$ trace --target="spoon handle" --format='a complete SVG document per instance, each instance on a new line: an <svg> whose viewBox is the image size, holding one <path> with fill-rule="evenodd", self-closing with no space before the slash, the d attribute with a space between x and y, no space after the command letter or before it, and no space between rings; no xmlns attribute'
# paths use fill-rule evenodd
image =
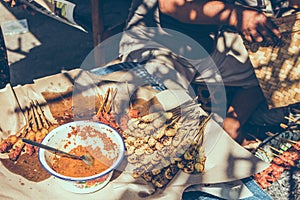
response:
<svg viewBox="0 0 300 200"><path fill-rule="evenodd" d="M76 156L60 150L40 143L30 140L26 139L27 138L22 138L22 141L28 144L39 147L45 149L52 151L56 153L63 154L75 159L81 159L80 157Z"/></svg>

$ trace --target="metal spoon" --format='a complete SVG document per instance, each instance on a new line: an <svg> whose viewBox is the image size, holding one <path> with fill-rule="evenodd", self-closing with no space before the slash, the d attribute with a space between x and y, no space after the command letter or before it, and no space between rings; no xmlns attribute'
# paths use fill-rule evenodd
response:
<svg viewBox="0 0 300 200"><path fill-rule="evenodd" d="M94 162L94 158L89 154L85 154L81 156L77 156L60 150L54 148L37 142L23 138L22 141L28 144L42 148L48 150L52 151L56 153L62 154L74 159L78 159L83 161L84 162L88 165L92 166Z"/></svg>

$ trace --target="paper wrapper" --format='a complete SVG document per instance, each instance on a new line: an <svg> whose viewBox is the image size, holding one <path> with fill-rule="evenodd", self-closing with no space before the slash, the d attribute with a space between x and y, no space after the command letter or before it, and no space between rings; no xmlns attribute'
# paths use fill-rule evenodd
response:
<svg viewBox="0 0 300 200"><path fill-rule="evenodd" d="M0 136L4 138L8 137L7 136L16 132L24 125L25 125L25 121L23 113L21 112L18 100L16 98L15 93L10 86L11 85L7 85L4 89L0 90L0 103L1 101L0 108L1 112L0 129Z"/></svg>
<svg viewBox="0 0 300 200"><path fill-rule="evenodd" d="M196 188L218 196L224 195L225 186L219 183L227 183L227 191L239 191L235 193L237 198L246 197L252 194L243 185L239 180L250 176L265 169L269 164L265 163L243 148L231 139L216 122L211 119L205 127L204 143L207 159L205 165L205 170L203 174L195 175L189 175L180 170L164 190L159 190L151 195L154 191L152 185L141 179L134 179L131 174L125 171L111 180L109 184L101 190L91 194L80 195L81 198L88 199L121 199L125 200L140 199L181 199L183 193L186 188L192 185ZM35 80L33 84L15 88L21 107L26 105L30 99L34 98L41 102L45 102L42 93L46 91L59 92L64 92L69 88L73 86L76 90L80 90L84 91L84 95L88 95L94 92L104 94L107 87L114 87L118 88L117 98L129 99L128 91L134 90L134 86L123 82L111 80L107 82L96 76L91 82L90 75L85 73L80 70L74 70L69 72L59 74ZM71 193L62 189L54 182L54 176L41 182L32 182L18 175L11 173L0 163L0 176L1 180L0 187L2 191L0 195L1 199L59 199L72 200L78 198L78 194ZM1 123L2 128L0 137L5 138L8 133L14 133L24 122L21 112L14 112L19 108L11 88L7 88L2 91L1 100L1 105L5 112L0 113L1 122L5 122L8 118L10 123ZM155 94L143 89L137 94L146 99L152 98ZM43 108L47 116L51 119L52 117L50 112L46 105ZM87 80L94 86L92 87L84 84ZM208 183L213 184L208 187L203 185ZM116 105L119 109L122 103ZM95 82L100 81L100 84Z"/></svg>

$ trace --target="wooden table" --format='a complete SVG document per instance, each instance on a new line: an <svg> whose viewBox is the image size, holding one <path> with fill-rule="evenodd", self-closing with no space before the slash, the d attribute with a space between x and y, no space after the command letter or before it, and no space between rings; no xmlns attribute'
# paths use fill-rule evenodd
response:
<svg viewBox="0 0 300 200"><path fill-rule="evenodd" d="M104 29L104 22L103 17L104 19L103 10L103 0L91 0L91 8L92 22L93 38L94 46L97 46L102 40Z"/></svg>
<svg viewBox="0 0 300 200"><path fill-rule="evenodd" d="M109 18L109 16L107 16L108 12L104 12L105 3L109 3L102 0L91 0L91 6L92 24L93 38L94 46L96 46L104 40L109 37L118 33L122 32L125 25L125 19L121 19L117 22L113 22L105 23L105 17ZM117 11L123 14L128 12L131 0L126 0L124 1L129 1L124 4L124 8L122 3L122 10L120 11L121 10ZM115 5L119 2L114 2ZM109 12L110 16L113 13ZM109 24L108 28L107 24ZM118 14L120 13L115 13Z"/></svg>

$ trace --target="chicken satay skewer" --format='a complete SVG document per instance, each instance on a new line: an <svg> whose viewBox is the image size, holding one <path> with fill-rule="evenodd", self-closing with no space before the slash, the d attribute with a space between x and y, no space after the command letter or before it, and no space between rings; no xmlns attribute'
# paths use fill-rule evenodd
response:
<svg viewBox="0 0 300 200"><path fill-rule="evenodd" d="M49 126L48 122L41 109L37 101L36 100L32 107L33 109L33 113L37 128L37 130L34 135L34 132L29 132L32 134L28 134L30 138L26 138L33 141L41 142L46 135L48 134L49 130ZM26 144L26 152L31 155L34 151L34 149L37 150L38 148L28 144Z"/></svg>
<svg viewBox="0 0 300 200"><path fill-rule="evenodd" d="M35 104L33 106L33 111L37 124L37 130L34 137L32 135L32 138L26 138L28 139L39 142L41 142L44 137L45 137L47 133L48 135L48 131L43 125L41 117L38 111L38 106L39 105ZM35 147L31 146L33 145L26 144L27 147L31 148L35 148L36 150L39 148Z"/></svg>
<svg viewBox="0 0 300 200"><path fill-rule="evenodd" d="M23 129L22 134L21 132L22 137L18 137L18 138L15 144L13 144L13 145L10 152L9 153L9 159L14 160L16 160L20 155L23 149L25 144L22 142L22 138L26 137L26 136L29 131L30 127L25 127L27 128Z"/></svg>
<svg viewBox="0 0 300 200"><path fill-rule="evenodd" d="M12 149L9 154L9 158L12 160L16 160L20 155L25 145L25 144L22 140L22 138L25 138L30 131L30 137L32 138L34 136L32 136L37 130L37 123L35 120L35 119L32 106L30 108L29 115L28 120L29 118L28 126L22 134L18 139L16 143L13 145Z"/></svg>
<svg viewBox="0 0 300 200"><path fill-rule="evenodd" d="M19 131L15 134L18 138L21 137L25 137L26 132L25 129L29 130L30 126L30 116L29 109L30 108L26 107L24 113L25 118L26 122L24 126L19 130L21 131Z"/></svg>
<svg viewBox="0 0 300 200"><path fill-rule="evenodd" d="M190 158L188 159L192 160L194 159L194 163L188 167L183 170L186 172L192 173L196 170L197 173L201 173L204 169L204 163L206 159L204 152L203 145L202 147L204 137L203 137L206 123L209 121L210 117L209 115L198 127L197 130L198 128L196 135L194 136L194 140L191 145L188 149L189 150L184 153L184 159ZM189 172L189 168L191 171Z"/></svg>
<svg viewBox="0 0 300 200"><path fill-rule="evenodd" d="M30 126L28 132L24 138L31 140L35 140L36 136L37 131L38 132L41 125L41 123L37 118L34 103L33 105L33 101L31 101L30 104L30 118L31 128ZM34 147L31 145L23 143L22 145L22 149L25 145L25 150L27 154L32 155L34 152Z"/></svg>
<svg viewBox="0 0 300 200"><path fill-rule="evenodd" d="M25 151L28 155L32 155L35 151L35 147L29 144L25 144ZM36 134L38 133L35 132L31 129L30 129L27 134L25 138L29 140L33 140L33 142L36 138Z"/></svg>
<svg viewBox="0 0 300 200"><path fill-rule="evenodd" d="M0 142L0 153L8 152L12 147L18 140L19 137L24 134L24 131L26 131L26 126L23 126L22 128L18 130L16 134L8 136L8 138L4 139Z"/></svg>

